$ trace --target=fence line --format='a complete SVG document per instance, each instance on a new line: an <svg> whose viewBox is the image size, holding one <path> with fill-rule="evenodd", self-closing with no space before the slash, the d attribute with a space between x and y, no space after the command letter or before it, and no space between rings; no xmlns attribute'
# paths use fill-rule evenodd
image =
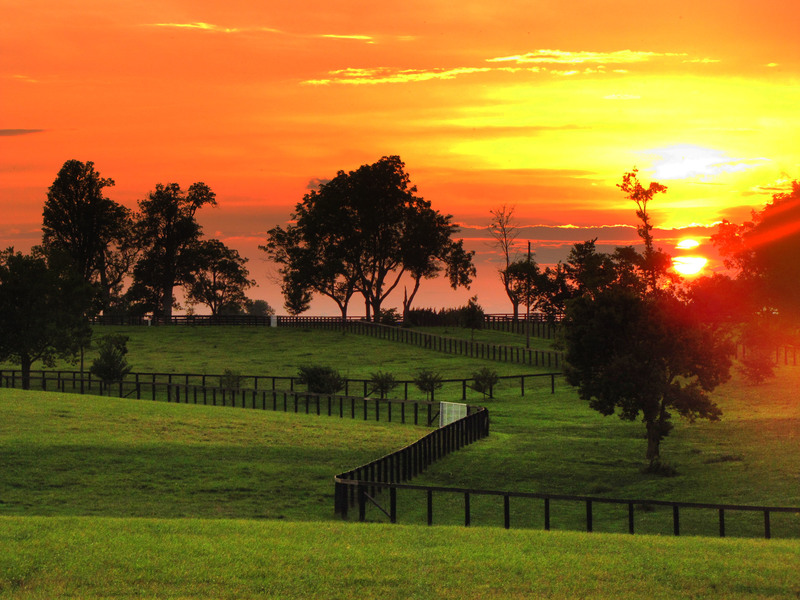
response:
<svg viewBox="0 0 800 600"><path fill-rule="evenodd" d="M635 534L634 508L639 505L672 507L672 533L676 536L681 535L681 509L713 510L717 512L719 537L726 537L726 512L757 512L762 514L764 537L769 540L772 536L771 515L775 513L794 513L800 516L800 507L784 507L667 501L661 500L619 499L589 496L503 491L480 489L414 485L402 483L402 479L391 480L372 477L373 473L363 468L359 471L351 471L336 477L338 506L344 510L336 510L343 518L347 518L347 507L342 499L347 496L354 497L359 509L359 521L366 520L366 505L369 501L388 517L391 523L397 523L397 489L424 491L427 497L427 525L433 525L433 493L464 496L464 525L469 526L472 522L470 495L498 496L503 498L503 522L506 529L511 528L510 498L540 499L544 501L544 515L543 526L546 531L551 529L551 501L577 502L585 505L586 531L593 532L595 524L593 506L599 504L627 505L628 533ZM376 491L389 489L389 511L379 505L375 497Z"/></svg>
<svg viewBox="0 0 800 600"><path fill-rule="evenodd" d="M130 372L123 380L123 385L129 388L138 384L144 385L181 383L201 387L235 389L247 387L248 383L252 382L252 389L257 391L282 389L280 385L286 385L290 391L295 392L295 386L300 385L296 376L249 375L140 372ZM61 390L62 385L70 385L72 390L80 389L81 383L91 389L101 384L100 380L87 371L65 370L31 370L30 375L31 384L42 390L47 391L48 385L53 383L57 389ZM520 393L524 397L526 390L530 391L530 380L549 379L551 394L555 393L556 377L563 375L559 372L498 376L499 381L519 381ZM350 396L352 390L358 390L364 398L373 394L371 379L345 379L343 396ZM0 386L16 388L22 385L22 370L0 370ZM466 401L468 390L473 390L473 379L443 379L441 384L460 388L462 401ZM397 387L402 387L404 400L409 401L409 387L414 385L413 380L396 380ZM488 396L493 399L494 385L488 391ZM222 384L235 379L236 385Z"/></svg>
<svg viewBox="0 0 800 600"><path fill-rule="evenodd" d="M409 344L431 350L474 358L517 364L555 368L563 367L563 353L555 351L530 349L519 346L509 346L442 336L399 327L362 321L347 324L347 330L353 333L367 335L385 340Z"/></svg>
<svg viewBox="0 0 800 600"><path fill-rule="evenodd" d="M350 508L357 504L359 511L359 520L365 521L366 499L370 500L394 522L396 522L396 496L392 495L390 513L383 509L375 499L380 489L386 486L409 480L422 472L432 463L465 446L489 435L489 412L483 407L468 406L468 412L466 416L440 428L436 429L414 443L364 465L338 475L334 479L335 483L334 504L335 513L346 519Z"/></svg>

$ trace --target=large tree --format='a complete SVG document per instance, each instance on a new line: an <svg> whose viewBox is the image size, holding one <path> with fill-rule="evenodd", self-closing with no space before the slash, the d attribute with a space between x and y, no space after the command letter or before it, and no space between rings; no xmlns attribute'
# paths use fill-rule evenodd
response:
<svg viewBox="0 0 800 600"><path fill-rule="evenodd" d="M631 282L630 271L623 279L620 275L622 269L611 269L618 274L613 280L590 293L582 293L568 301L564 326L567 381L578 388L579 395L593 408L606 416L618 411L621 418L633 421L640 415L646 427L647 445L646 457L652 469L658 468L660 461L660 444L671 428L671 411L689 419L702 418L717 420L722 413L707 393L729 377L733 347L726 337L695 318L696 313L675 293L662 251L654 249L650 222L645 203L630 192L645 189L635 182L636 171L626 174L621 189L637 202L637 215L642 222L639 233L645 244L645 251L637 258L630 247L608 258L609 263L640 265L633 273L638 273L639 283ZM658 184L651 184L649 190L660 190Z"/></svg>
<svg viewBox="0 0 800 600"><path fill-rule="evenodd" d="M48 191L43 210L43 237L42 246L51 261L66 262L82 279L96 288L96 299L100 310L107 310L113 298L118 296L125 276L129 274L135 253L132 237L132 220L130 210L105 196L104 189L114 185L114 180L100 176L91 161L84 163L77 160L69 160L64 163Z"/></svg>
<svg viewBox="0 0 800 600"><path fill-rule="evenodd" d="M0 253L0 361L9 360L21 366L23 389L30 389L30 372L33 362L40 361L50 367L56 358L72 359L89 341L91 332L86 314L92 298L91 288L72 270L59 270L51 267L38 250L27 256L10 248Z"/></svg>
<svg viewBox="0 0 800 600"><path fill-rule="evenodd" d="M304 299L304 292L322 293L336 301L344 319L351 296L357 292L363 295L369 313L378 319L383 301L397 286L404 274L410 273L417 285L421 279L431 276L445 267L453 285L467 285L472 274L471 255L450 238L458 230L450 222L451 217L442 215L431 209L430 203L418 197L402 162L398 156L389 156L350 172L340 171L335 178L306 194L292 215L293 224L285 228L277 227L269 231L267 244L262 247L279 266L287 299Z"/></svg>
<svg viewBox="0 0 800 600"><path fill-rule="evenodd" d="M243 312L248 301L244 291L256 284L249 278L249 273L245 266L247 262L235 249L231 249L217 239L199 241L186 252L190 270L187 286L187 297L190 303L208 306L214 316L219 315L222 311Z"/></svg>
<svg viewBox="0 0 800 600"><path fill-rule="evenodd" d="M201 237L202 230L195 217L197 210L206 205L216 205L215 194L202 181L191 185L187 191L183 191L177 183L158 184L148 197L139 202L139 212L136 216L136 235L142 253L133 270L133 283L128 292L131 301L138 306L142 312L152 312L155 320L170 320L175 303L174 288L190 282L194 264L191 250Z"/></svg>

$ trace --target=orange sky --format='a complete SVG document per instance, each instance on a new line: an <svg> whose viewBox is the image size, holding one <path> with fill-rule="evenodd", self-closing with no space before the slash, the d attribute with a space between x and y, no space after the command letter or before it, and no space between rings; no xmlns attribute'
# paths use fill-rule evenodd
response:
<svg viewBox="0 0 800 600"><path fill-rule="evenodd" d="M789 1L693 1L450 2L226 1L0 1L0 244L25 249L38 240L44 196L64 160L92 160L102 175L117 181L109 196L131 207L158 183L206 181L217 194L220 207L199 214L207 235L218 237L247 256L260 287L252 293L279 308L283 302L256 247L268 229L284 221L312 181L399 153L420 194L463 225L468 247L479 250L479 279L472 291L448 296L440 286L420 298L419 305L452 305L475 293L489 311L508 310L497 296L496 261L483 239L490 208L512 204L541 262L557 261L570 243L598 235L608 246L635 240L618 228L582 229L635 222L634 210L613 185L636 164L645 183L653 178L670 188L652 204L653 221L667 228L712 223L726 216L740 222L791 179L800 179L800 46L795 35L800 9ZM682 232L663 232L661 242L667 251Z"/></svg>

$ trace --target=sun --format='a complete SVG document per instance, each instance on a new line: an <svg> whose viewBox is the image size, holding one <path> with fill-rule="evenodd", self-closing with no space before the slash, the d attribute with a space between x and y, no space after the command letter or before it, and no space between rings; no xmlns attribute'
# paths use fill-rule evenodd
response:
<svg viewBox="0 0 800 600"><path fill-rule="evenodd" d="M674 269L682 276L693 276L699 274L708 262L708 259L700 256L680 256L672 259Z"/></svg>
<svg viewBox="0 0 800 600"><path fill-rule="evenodd" d="M682 250L688 250L693 249L699 246L701 244L696 239L687 238L680 241L675 247Z"/></svg>

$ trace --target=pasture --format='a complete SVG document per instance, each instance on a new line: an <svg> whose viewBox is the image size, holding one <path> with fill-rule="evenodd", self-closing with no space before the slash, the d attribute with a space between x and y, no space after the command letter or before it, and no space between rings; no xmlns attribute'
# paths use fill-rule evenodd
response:
<svg viewBox="0 0 800 600"><path fill-rule="evenodd" d="M400 525L341 523L333 515L333 475L398 448L421 436L426 428L303 415L2 389L0 512L0 597L268 597L509 598L536 594L557 597L794 597L800 590L796 566L800 557L800 525L797 514L776 521L774 536L793 535L792 541L616 535L622 516L602 513L592 535L565 531L542 532L539 506L514 507L514 530L505 531L496 505L475 502L472 528L455 527L464 513L457 500L436 505L436 527L424 528L423 501L400 497ZM738 376L714 393L724 413L722 422L689 424L679 421L663 447L664 458L678 470L674 478L643 474L643 425L596 414L561 382L553 395L546 384L520 395L518 383L500 383L492 400L471 391L470 401L488 407L492 422L490 436L434 464L416 483L508 490L676 500L800 506L800 474L797 469L800 410L793 396L800 378L800 368L781 367L775 380L756 388L744 385ZM446 377L465 377L486 364L505 376L537 369L465 358L338 332L225 327L112 328L131 336L129 360L135 371L220 373L229 368L244 374L291 376L300 364L329 364L352 378L366 378L377 370L392 372L398 379L410 378L421 365L438 370ZM659 511L641 506L642 531L665 535ZM581 510L559 509L557 529L582 529ZM757 524L732 521L729 535L757 536ZM686 534L714 534L713 525L689 519ZM370 521L387 520L372 510ZM96 327L97 336L113 329ZM70 551L82 543L87 552Z"/></svg>

